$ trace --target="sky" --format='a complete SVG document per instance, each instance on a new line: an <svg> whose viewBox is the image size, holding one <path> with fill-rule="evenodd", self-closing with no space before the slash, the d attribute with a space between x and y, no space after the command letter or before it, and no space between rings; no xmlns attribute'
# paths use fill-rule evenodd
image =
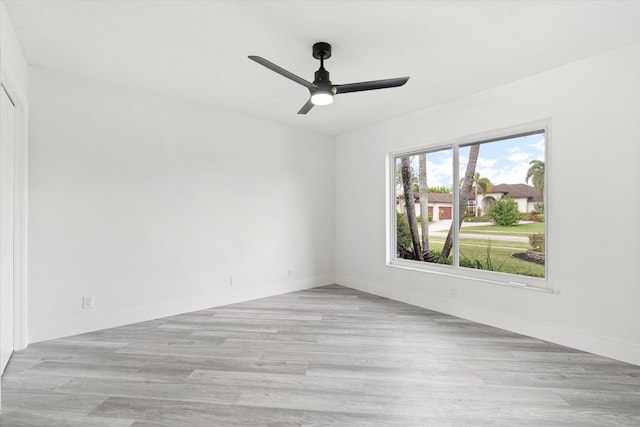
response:
<svg viewBox="0 0 640 427"><path fill-rule="evenodd" d="M525 183L526 173L530 166L529 162L533 160L544 160L545 134L537 134L481 144L476 170L481 176L489 179L493 185ZM452 148L441 151L427 153L427 181L429 187L444 186L452 186ZM470 147L460 147L460 170L459 175L461 179L464 175ZM417 154L412 161L414 172L418 170Z"/></svg>

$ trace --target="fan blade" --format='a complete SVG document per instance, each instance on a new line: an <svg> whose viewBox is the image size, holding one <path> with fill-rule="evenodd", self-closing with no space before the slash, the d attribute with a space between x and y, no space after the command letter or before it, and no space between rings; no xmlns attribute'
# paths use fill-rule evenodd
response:
<svg viewBox="0 0 640 427"><path fill-rule="evenodd" d="M409 79L409 77L405 77L401 78L396 78L372 81L346 84L338 85L334 85L336 95L337 94L372 90L388 88L401 86L405 84Z"/></svg>
<svg viewBox="0 0 640 427"><path fill-rule="evenodd" d="M307 114L307 112L311 110L311 109L314 105L311 101L311 99L310 98L298 112L297 114Z"/></svg>
<svg viewBox="0 0 640 427"><path fill-rule="evenodd" d="M275 64L261 57L257 56L248 56L248 58L283 76L310 89L314 89L317 87L315 85Z"/></svg>

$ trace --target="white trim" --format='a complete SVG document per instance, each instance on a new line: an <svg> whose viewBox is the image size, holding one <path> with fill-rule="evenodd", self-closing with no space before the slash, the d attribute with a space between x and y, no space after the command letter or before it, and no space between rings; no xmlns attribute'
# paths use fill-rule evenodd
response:
<svg viewBox="0 0 640 427"><path fill-rule="evenodd" d="M499 312L474 305L461 302L457 299L448 299L430 295L403 287L374 282L366 281L345 276L339 276L335 278L338 284L365 292L446 314L510 331L535 338L632 364L640 365L640 344L628 341L616 339L579 330L560 326L519 316ZM553 298L547 292L534 293L539 298Z"/></svg>
<svg viewBox="0 0 640 427"><path fill-rule="evenodd" d="M459 179L460 181L459 160L459 145L452 145L452 152L453 157L452 162L453 166L452 177L453 180L452 185L453 189L452 202L452 224L460 224L460 208L459 204L460 190ZM455 226L453 229L453 244L452 249L453 253L452 262L452 267L455 269L459 269L460 250L459 239L459 226Z"/></svg>
<svg viewBox="0 0 640 427"><path fill-rule="evenodd" d="M485 277L478 277L484 273L491 273L480 270L471 270L478 275L466 275L457 272L464 272L468 270L455 269L451 266L442 264L429 264L429 268L420 268L425 265L416 261L395 259L386 265L389 267L421 272L467 280L523 289L539 292L550 293L557 293L553 289L530 285L530 284L513 281L501 280L495 280L489 276ZM506 274L508 273L500 273L496 272L495 274ZM510 277L515 275L509 274Z"/></svg>
<svg viewBox="0 0 640 427"><path fill-rule="evenodd" d="M302 290L328 285L335 283L334 275L322 275L294 280L251 286L235 287L209 294L196 296L149 305L132 307L116 311L96 312L98 310L84 310L80 316L61 320L53 319L41 328L31 331L30 338L32 343L48 340L115 327L216 307Z"/></svg>
<svg viewBox="0 0 640 427"><path fill-rule="evenodd" d="M387 212L385 224L386 248L385 252L386 256L386 264L389 265L394 258L395 260L395 249L397 246L397 231L397 216L396 214L397 210L395 200L395 156L391 153L387 153L386 157L385 178L386 183L385 200Z"/></svg>
<svg viewBox="0 0 640 427"><path fill-rule="evenodd" d="M27 295L28 271L27 267L28 225L28 109L26 96L4 68L0 68L0 83L15 105L14 164L14 347L16 351L23 350L28 345L27 326Z"/></svg>
<svg viewBox="0 0 640 427"><path fill-rule="evenodd" d="M544 155L545 167L545 179L543 192L545 239L545 281L550 277L549 265L551 264L547 261L550 260L553 265L553 259L551 255L552 251L550 243L549 243L553 238L549 233L549 218L547 214L549 205L548 188L548 182L553 182L550 179L551 172L549 166L548 168L550 154L553 144L551 143L552 123L552 119L548 118L540 123L546 123L545 129L545 151ZM555 293L559 293L559 289L554 286L551 286Z"/></svg>
<svg viewBox="0 0 640 427"><path fill-rule="evenodd" d="M387 209L386 234L387 252L386 266L391 267L396 267L437 274L449 275L455 277L524 289L533 289L545 291L549 293L556 293L550 282L548 262L544 265L544 278L532 277L508 273L468 269L459 267L459 229L454 226L454 235L452 265L443 271L442 266L437 264L406 260L400 260L396 258L396 231L397 225L395 199L395 159L401 156L411 156L426 152L431 152L449 149L453 149L453 194L452 223L457 224L459 220L459 211L456 207L459 196L459 188L455 183L459 182L459 148L480 143L485 143L543 132L545 136L545 165L548 165L548 152L550 144L550 137L551 119L547 118L509 127L468 135L444 142L415 146L402 150L395 150L387 153L386 164L387 193L386 197ZM549 252L547 215L543 226L545 230L545 248L546 258L550 258ZM548 210L548 177L545 175L545 185L543 197L545 205L545 214Z"/></svg>

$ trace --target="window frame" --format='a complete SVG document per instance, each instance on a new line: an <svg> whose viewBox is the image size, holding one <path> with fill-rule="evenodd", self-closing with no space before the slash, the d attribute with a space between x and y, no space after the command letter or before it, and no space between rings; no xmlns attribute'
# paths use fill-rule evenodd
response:
<svg viewBox="0 0 640 427"><path fill-rule="evenodd" d="M545 164L545 184L543 194L546 214L549 209L548 187L549 177L548 161L550 156L551 136L551 118L518 125L469 135L440 143L427 143L412 147L388 152L386 156L386 220L386 266L423 272L518 288L547 292L555 292L549 279L549 255L550 241L548 236L549 220L547 214L544 221L545 239L545 253L544 278L467 268L459 266L459 228L454 226L453 261L452 265L447 265L396 258L396 161L398 157L451 149L453 156L453 194L452 221L456 224L459 220L459 185L455 185L459 180L459 149L470 145L486 143L544 132L545 140L544 160Z"/></svg>

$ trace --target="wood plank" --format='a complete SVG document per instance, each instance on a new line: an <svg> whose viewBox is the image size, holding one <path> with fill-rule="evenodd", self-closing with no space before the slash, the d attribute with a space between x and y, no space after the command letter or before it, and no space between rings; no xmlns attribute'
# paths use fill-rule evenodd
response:
<svg viewBox="0 0 640 427"><path fill-rule="evenodd" d="M332 285L34 344L14 355L3 378L3 409L0 426L191 426L195 425L244 426L439 426L636 426L640 425L640 367L612 360L343 287Z"/></svg>

